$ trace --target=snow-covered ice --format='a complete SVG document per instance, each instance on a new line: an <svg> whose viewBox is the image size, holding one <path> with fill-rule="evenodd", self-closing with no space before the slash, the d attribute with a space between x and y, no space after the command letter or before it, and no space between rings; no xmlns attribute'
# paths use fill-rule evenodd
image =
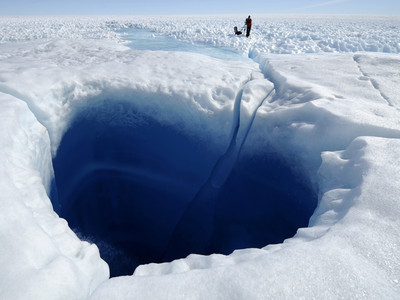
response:
<svg viewBox="0 0 400 300"><path fill-rule="evenodd" d="M251 39L234 35L232 27L244 24L242 16L177 16L173 17L104 16L100 17L0 17L0 191L0 263L3 272L0 278L0 299L180 299L351 298L396 299L400 293L400 235L399 231L400 131L400 18L395 16L254 16ZM182 136L195 139L208 153L195 170L180 164L177 173L186 184L181 193L192 193L191 184L199 189L215 166L207 188L218 188L229 181L232 169L245 170L243 164L262 157L278 156L311 191L307 206L315 194L319 203L308 223L283 242L263 247L238 250L231 254L193 255L169 263L140 265L132 276L109 278L109 267L100 257L97 245L79 239L57 212L69 204L55 194L56 151L67 153L86 149L85 130L72 147L60 150L64 138L82 119L133 129L148 124L161 127L167 138ZM153 38L166 37L188 44L187 52L135 50L130 35L135 30L153 31ZM182 182L170 177L161 157L150 166L155 169L126 168L126 172L177 185ZM91 158L93 163L78 171L83 176L92 168L110 168L107 161L97 162ZM67 186L76 184L67 174L77 168L67 164L64 174ZM194 224L192 229L204 232L204 239L209 238L207 228ZM178 236L189 239L178 224ZM152 158L150 147L140 155ZM225 59L231 52L242 59ZM94 132L86 140L94 139L102 132ZM115 214L119 208L110 207L109 214ZM166 147L164 153L174 151L174 147ZM175 135L169 135L167 128L173 128ZM212 49L202 53L202 46Z"/></svg>

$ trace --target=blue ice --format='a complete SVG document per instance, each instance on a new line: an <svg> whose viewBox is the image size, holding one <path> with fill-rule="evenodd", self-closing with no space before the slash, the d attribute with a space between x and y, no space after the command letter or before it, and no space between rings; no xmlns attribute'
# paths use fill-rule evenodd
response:
<svg viewBox="0 0 400 300"><path fill-rule="evenodd" d="M123 124L111 124L103 118L86 119L79 115L64 136L53 162L60 205L60 214L79 235L97 244L102 257L109 263L112 276L132 274L137 265L153 262L164 262L185 257L190 253L206 254L219 253L228 254L237 249L265 246L272 243L278 243L294 235L298 228L307 226L316 204L315 196L276 154L255 153L250 156L241 155L232 161L229 151L220 154L210 143L202 143L193 136L186 135L178 128L162 124L151 116L143 116L144 122L130 126ZM222 171L223 179L217 185L212 182ZM124 106L124 110L134 109L129 103L115 104ZM98 115L113 114L105 107Z"/></svg>
<svg viewBox="0 0 400 300"><path fill-rule="evenodd" d="M216 58L228 60L246 60L248 58L237 52L225 47L214 47L201 43L197 43L181 40L168 36L162 35L152 31L143 29L136 29L131 28L119 31L122 33L125 40L130 42L128 46L136 50L148 50L177 51L188 52L201 54Z"/></svg>

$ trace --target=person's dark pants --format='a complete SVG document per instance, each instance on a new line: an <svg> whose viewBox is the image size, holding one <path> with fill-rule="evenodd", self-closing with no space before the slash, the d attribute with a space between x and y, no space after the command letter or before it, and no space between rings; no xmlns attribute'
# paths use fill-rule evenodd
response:
<svg viewBox="0 0 400 300"><path fill-rule="evenodd" d="M251 27L247 27L246 33L246 37L249 37L251 29Z"/></svg>

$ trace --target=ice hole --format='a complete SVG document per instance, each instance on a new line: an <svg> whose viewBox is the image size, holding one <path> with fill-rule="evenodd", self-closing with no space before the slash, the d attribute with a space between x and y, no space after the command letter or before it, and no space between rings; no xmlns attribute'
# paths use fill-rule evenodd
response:
<svg viewBox="0 0 400 300"><path fill-rule="evenodd" d="M299 227L306 227L316 205L316 197L291 171L276 154L257 153L239 158L227 180L221 187L212 191L203 191L202 198L210 202L203 209L194 212L204 231L196 231L194 239L205 240L207 246L200 251L185 244L170 245L173 233L189 205L209 177L214 165L222 153L217 153L211 142L201 142L193 135L187 135L177 127L162 124L150 116L140 115L129 103L116 103L114 110L108 105L87 110L78 115L63 137L56 156L53 162L60 205L60 215L65 218L79 237L97 243L102 257L110 266L111 276L132 274L137 265L153 262L159 263L184 257L191 253L206 254L217 253L228 254L237 249L265 246L272 243L280 243L285 239L293 236ZM191 224L183 229L184 234L191 235ZM212 233L208 237L205 232Z"/></svg>

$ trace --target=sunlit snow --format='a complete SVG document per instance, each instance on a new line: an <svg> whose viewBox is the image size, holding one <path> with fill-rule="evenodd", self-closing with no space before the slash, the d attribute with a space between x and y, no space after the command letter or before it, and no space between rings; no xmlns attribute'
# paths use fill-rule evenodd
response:
<svg viewBox="0 0 400 300"><path fill-rule="evenodd" d="M176 299L357 298L396 299L400 293L400 206L399 202L400 120L400 18L395 16L253 16L253 28L249 39L234 34L233 26L242 27L245 16L146 17L142 16L93 17L0 17L0 191L0 233L0 299ZM111 275L134 274L109 279Z"/></svg>

